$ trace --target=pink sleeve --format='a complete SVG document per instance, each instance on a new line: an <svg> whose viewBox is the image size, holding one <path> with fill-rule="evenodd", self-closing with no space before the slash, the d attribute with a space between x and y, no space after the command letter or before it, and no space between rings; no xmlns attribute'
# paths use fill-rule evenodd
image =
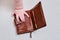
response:
<svg viewBox="0 0 60 40"><path fill-rule="evenodd" d="M23 0L14 0L15 2L15 9L23 9Z"/></svg>

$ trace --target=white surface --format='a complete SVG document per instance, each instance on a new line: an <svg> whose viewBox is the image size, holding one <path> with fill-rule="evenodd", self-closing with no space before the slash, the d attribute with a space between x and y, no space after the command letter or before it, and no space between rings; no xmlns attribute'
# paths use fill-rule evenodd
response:
<svg viewBox="0 0 60 40"><path fill-rule="evenodd" d="M13 0L0 0L0 40L55 40L60 40L60 0L44 0L40 1L42 2L43 9L45 16L47 24L48 25L44 28L38 30L32 33L32 38L30 39L29 34L28 32L28 34L18 35L16 33L16 29L13 23L13 18L11 14L14 8L13 5L14 7L13 2ZM24 8L27 9L31 9L34 5L35 4L39 2L36 0L31 1L33 0L24 0ZM34 3L33 4L33 2L34 2ZM31 4L30 5L30 3L31 3Z"/></svg>

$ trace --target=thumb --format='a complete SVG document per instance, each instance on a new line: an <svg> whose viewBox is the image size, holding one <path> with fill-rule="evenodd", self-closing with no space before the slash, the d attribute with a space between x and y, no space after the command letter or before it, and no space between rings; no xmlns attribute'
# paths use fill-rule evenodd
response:
<svg viewBox="0 0 60 40"><path fill-rule="evenodd" d="M26 12L23 13L29 17L28 13Z"/></svg>

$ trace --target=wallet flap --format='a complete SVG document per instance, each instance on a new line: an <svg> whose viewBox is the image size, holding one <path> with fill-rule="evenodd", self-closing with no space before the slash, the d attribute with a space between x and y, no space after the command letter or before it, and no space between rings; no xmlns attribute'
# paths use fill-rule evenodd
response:
<svg viewBox="0 0 60 40"><path fill-rule="evenodd" d="M39 2L36 6L31 9L32 21L35 29L41 28L46 26L46 23L44 15L42 8L41 2Z"/></svg>

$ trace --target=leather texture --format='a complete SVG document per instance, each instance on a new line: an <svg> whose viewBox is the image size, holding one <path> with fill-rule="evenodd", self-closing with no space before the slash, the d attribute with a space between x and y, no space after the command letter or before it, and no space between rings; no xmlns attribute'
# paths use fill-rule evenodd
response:
<svg viewBox="0 0 60 40"><path fill-rule="evenodd" d="M46 26L46 23L44 15L42 8L41 2L40 2L30 10L28 10L26 11L30 17L27 17L25 14L25 22L24 22L17 24L16 20L17 22L16 18L16 15L14 13L14 22L17 30L17 34L20 34L32 32L36 30Z"/></svg>
<svg viewBox="0 0 60 40"><path fill-rule="evenodd" d="M25 16L25 22L24 22L17 24L16 20L17 22L16 17L16 15L14 15L15 17L14 22L16 26L17 32L17 34L21 34L31 32L33 31L33 26L32 21L30 17L27 17L27 15L23 15ZM30 15L29 13L31 12L29 11L25 11Z"/></svg>
<svg viewBox="0 0 60 40"><path fill-rule="evenodd" d="M40 2L30 10L32 12L30 12L32 16L31 16L34 29L35 30L37 30L38 29L46 26L46 23L43 11L41 2Z"/></svg>

